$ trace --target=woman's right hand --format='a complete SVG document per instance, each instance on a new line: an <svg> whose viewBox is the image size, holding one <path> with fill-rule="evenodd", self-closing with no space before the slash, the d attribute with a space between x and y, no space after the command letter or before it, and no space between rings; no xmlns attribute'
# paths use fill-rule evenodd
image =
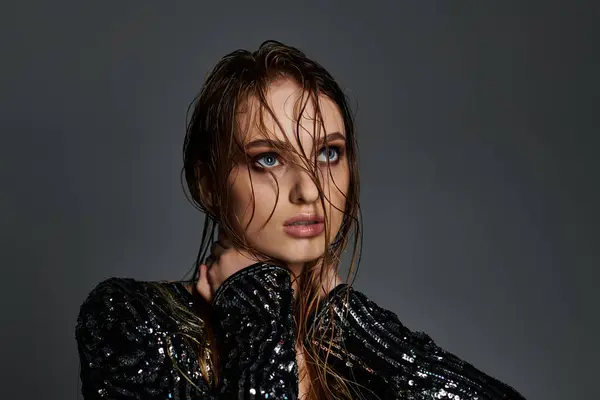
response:
<svg viewBox="0 0 600 400"><path fill-rule="evenodd" d="M199 266L200 270L199 279L196 285L196 290L207 302L212 303L213 298L217 290L225 280L235 273L258 262L259 261L246 251L236 248L230 238L226 236L222 230L219 230L218 240L212 244L211 250L211 254L204 263Z"/></svg>

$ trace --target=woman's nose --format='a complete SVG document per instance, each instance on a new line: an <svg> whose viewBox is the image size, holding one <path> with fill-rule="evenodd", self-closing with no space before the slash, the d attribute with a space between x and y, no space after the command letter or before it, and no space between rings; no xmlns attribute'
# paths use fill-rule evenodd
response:
<svg viewBox="0 0 600 400"><path fill-rule="evenodd" d="M293 178L294 179L290 193L290 201L293 203L305 203L310 204L316 202L319 196L318 182L313 181L316 177L309 172L299 167L295 171Z"/></svg>

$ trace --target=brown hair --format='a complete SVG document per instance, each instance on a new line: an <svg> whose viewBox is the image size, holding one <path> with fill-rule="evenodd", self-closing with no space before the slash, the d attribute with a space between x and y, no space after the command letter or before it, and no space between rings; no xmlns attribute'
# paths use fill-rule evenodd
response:
<svg viewBox="0 0 600 400"><path fill-rule="evenodd" d="M267 103L266 94L269 85L284 79L293 80L304 91L298 109L301 116L307 102L312 101L316 111L315 124L320 124L318 96L326 96L336 104L343 118L346 140L346 155L350 173L344 215L340 229L332 242L328 243L329 234L326 234L326 251L322 258L306 265L298 281L299 288L294 310L298 331L299 344L304 351L311 383L310 398L331 398L350 397L348 382L327 367L327 351L324 355L321 349L329 347L330 339L316 337L309 325L309 316L318 308L322 283L326 272L322 265L331 265L337 270L343 250L352 237L353 251L348 281L360 257L360 241L361 237L357 151L353 116L346 96L334 79L323 67L299 50L276 41L265 41L256 51L238 50L223 57L208 76L201 91L193 103L193 111L189 121L183 149L184 163L183 171L192 203L206 214L200 247L193 271L192 281L198 281L198 268L208 253L217 225L232 237L235 244L257 255L255 250L246 245L243 236L234 226L227 211L230 200L228 178L234 166L232 161L244 156L243 145L236 137L237 130L242 129L237 115L244 111L251 97L258 100L260 121L264 112L274 114ZM218 359L206 344L210 341L210 328L202 323L196 322L198 328L203 330L203 340L196 339L202 372L213 371L210 383L217 385L218 377L215 373ZM318 187L323 210L328 199L321 188L319 175L304 153L300 157L303 166ZM182 319L194 318L189 314ZM268 131L262 123L263 132ZM260 254L263 259L269 255ZM311 334L310 340L304 340Z"/></svg>

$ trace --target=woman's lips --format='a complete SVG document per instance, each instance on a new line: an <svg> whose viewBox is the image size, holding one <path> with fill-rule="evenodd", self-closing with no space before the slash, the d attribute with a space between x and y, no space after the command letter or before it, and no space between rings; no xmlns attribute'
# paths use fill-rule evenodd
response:
<svg viewBox="0 0 600 400"><path fill-rule="evenodd" d="M308 238L317 236L321 234L324 230L324 223L321 221L306 221L306 223L302 222L298 222L288 225L284 225L284 231L288 234L295 237L302 238Z"/></svg>
<svg viewBox="0 0 600 400"><path fill-rule="evenodd" d="M287 220L284 225L284 231L289 235L300 238L308 238L320 235L324 230L324 219L316 214L308 213L303 213Z"/></svg>

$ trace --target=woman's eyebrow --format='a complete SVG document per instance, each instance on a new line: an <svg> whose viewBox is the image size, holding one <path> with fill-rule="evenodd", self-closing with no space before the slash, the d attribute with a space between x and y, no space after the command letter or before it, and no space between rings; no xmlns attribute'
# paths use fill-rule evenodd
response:
<svg viewBox="0 0 600 400"><path fill-rule="evenodd" d="M291 149L292 146L289 142L285 141L270 139L259 139L250 142L245 146L246 150L253 148L261 147L276 148ZM318 140L318 148L326 142L324 141L330 142L336 140L346 140L345 136L339 132L336 132L329 134L325 137Z"/></svg>
<svg viewBox="0 0 600 400"><path fill-rule="evenodd" d="M259 139L250 142L245 146L246 150L253 148L261 147L274 148L289 148L292 146L287 142L278 140L268 139Z"/></svg>
<svg viewBox="0 0 600 400"><path fill-rule="evenodd" d="M325 141L330 142L336 140L341 140L345 142L346 138L342 133L338 132L334 132L324 137L319 139L317 143L318 143L318 147L322 146L325 142Z"/></svg>

